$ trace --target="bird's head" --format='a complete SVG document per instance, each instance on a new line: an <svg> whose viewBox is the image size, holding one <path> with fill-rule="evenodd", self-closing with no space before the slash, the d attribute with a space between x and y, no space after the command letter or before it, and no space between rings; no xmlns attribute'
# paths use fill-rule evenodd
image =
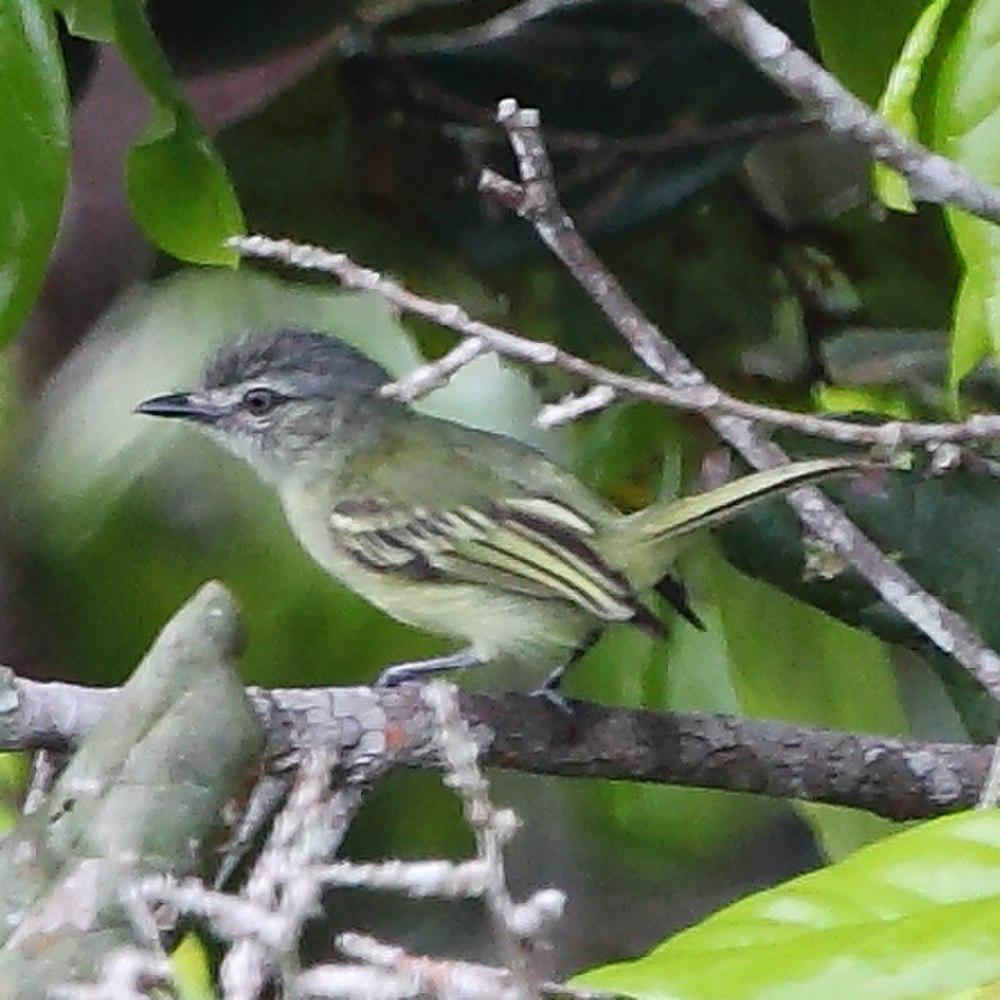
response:
<svg viewBox="0 0 1000 1000"><path fill-rule="evenodd" d="M288 330L256 334L221 348L207 367L197 389L149 398L136 407L138 413L186 420L198 425L228 450L250 462L266 479L276 480L291 469L324 453L332 458L341 444L350 444L375 407L380 409L397 405L378 397L378 388L390 379L385 369L359 352L325 334Z"/></svg>

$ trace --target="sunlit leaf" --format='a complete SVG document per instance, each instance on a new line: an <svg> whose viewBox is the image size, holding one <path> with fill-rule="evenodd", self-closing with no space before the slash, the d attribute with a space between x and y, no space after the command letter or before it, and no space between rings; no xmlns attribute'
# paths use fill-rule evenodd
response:
<svg viewBox="0 0 1000 1000"><path fill-rule="evenodd" d="M849 89L873 106L882 93L894 62L913 24L925 6L927 0L888 0L875 4L868 0L809 0L816 37L824 62Z"/></svg>
<svg viewBox="0 0 1000 1000"><path fill-rule="evenodd" d="M837 1000L862 995L868 1000L914 1000L992 983L1000 976L1000 950L995 929L1000 918L1000 811L968 812L925 824L865 848L835 865L746 898L670 939L640 959L592 970L575 980L577 984L650 1000Z"/></svg>
<svg viewBox="0 0 1000 1000"><path fill-rule="evenodd" d="M171 970L179 1000L214 1000L217 995L213 986L210 964L204 946L196 934L188 932L170 955Z"/></svg>
<svg viewBox="0 0 1000 1000"><path fill-rule="evenodd" d="M822 383L818 386L814 393L818 410L830 413L861 412L881 414L898 419L913 419L913 414L905 393L901 390L883 386L854 387Z"/></svg>
<svg viewBox="0 0 1000 1000"><path fill-rule="evenodd" d="M114 17L112 9L112 0L56 0L54 6L64 17L69 32L78 37L101 42L111 42L114 37Z"/></svg>
<svg viewBox="0 0 1000 1000"><path fill-rule="evenodd" d="M984 183L1000 184L1000 64L995 43L1000 31L1000 5L992 0L973 0L959 23L937 78L934 98L933 143L936 149L964 166ZM955 388L989 351L1000 352L1000 226L971 216L953 207L944 210L965 271L954 312L950 379Z"/></svg>
<svg viewBox="0 0 1000 1000"><path fill-rule="evenodd" d="M52 14L43 0L10 0L0 6L0 150L3 177L0 181L0 347L14 335L38 293L58 225L68 173L68 94Z"/></svg>
<svg viewBox="0 0 1000 1000"><path fill-rule="evenodd" d="M222 161L197 122L178 85L137 0L113 0L116 42L154 104L150 125L128 155L126 167L127 189L132 210L147 236L163 250L183 260L203 264L236 264L238 256L224 245L227 238L245 232L242 211Z"/></svg>
<svg viewBox="0 0 1000 1000"><path fill-rule="evenodd" d="M729 661L729 676L742 714L856 731L904 735L908 729L896 685L894 668L882 643L763 583L748 579L716 555L710 562L710 588ZM826 856L834 860L893 829L891 822L857 810L799 804L797 808L813 828Z"/></svg>
<svg viewBox="0 0 1000 1000"><path fill-rule="evenodd" d="M913 101L925 61L935 43L942 16L951 0L932 0L920 15L907 38L897 62L893 67L879 105L879 111L897 131L906 136L916 138L918 134L918 123L913 107ZM887 206L899 211L912 212L916 210L905 177L878 161L873 168L876 192Z"/></svg>

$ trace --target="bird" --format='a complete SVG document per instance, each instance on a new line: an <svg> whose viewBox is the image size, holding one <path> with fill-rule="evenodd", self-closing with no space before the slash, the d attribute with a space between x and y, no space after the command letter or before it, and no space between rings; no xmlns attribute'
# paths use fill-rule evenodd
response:
<svg viewBox="0 0 1000 1000"><path fill-rule="evenodd" d="M378 391L391 380L384 368L354 348L324 333L284 328L257 332L223 345L207 366L197 388L150 398L135 407L139 414L184 420L199 427L226 450L244 460L277 492L289 526L307 553L330 575L397 620L452 640L458 648L442 656L388 666L377 681L387 686L444 672L494 663L527 664L546 675L537 692L563 706L559 688L566 673L612 624L626 624L658 637L667 629L646 598L655 589L692 625L702 626L670 564L681 543L697 530L727 521L752 504L798 485L859 466L850 458L817 458L743 476L704 493L656 502L634 513L623 513L541 452L509 437L426 415Z"/></svg>

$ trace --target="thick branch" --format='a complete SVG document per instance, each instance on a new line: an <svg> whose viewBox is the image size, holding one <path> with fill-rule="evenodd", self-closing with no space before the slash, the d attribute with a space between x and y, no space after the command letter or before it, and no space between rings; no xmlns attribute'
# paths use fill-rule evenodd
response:
<svg viewBox="0 0 1000 1000"><path fill-rule="evenodd" d="M515 100L501 100L497 119L506 126L520 174L520 185L486 170L480 187L532 223L538 235L574 277L642 361L672 388L715 390L705 375L644 315L582 237L559 201L540 129L540 116L535 109L520 109ZM789 493L788 500L804 525L833 548L868 582L884 601L966 669L996 698L1000 701L1000 658L965 619L922 588L910 574L888 557L835 505L816 488L802 488ZM751 421L731 415L709 414L708 419L716 432L756 468L768 468L790 461L784 450L763 436Z"/></svg>
<svg viewBox="0 0 1000 1000"><path fill-rule="evenodd" d="M481 743L485 765L530 773L626 780L741 791L852 806L897 819L927 817L975 805L989 767L991 747L964 744L930 743L699 712L665 713L574 703L575 719L572 732L546 701L523 695L462 694L462 713ZM318 747L372 759L381 754L409 765L433 765L436 727L418 689L408 684L398 689L336 688L249 690L266 732L269 755ZM116 691L25 680L8 673L0 690L0 749L63 749L76 743L97 721Z"/></svg>

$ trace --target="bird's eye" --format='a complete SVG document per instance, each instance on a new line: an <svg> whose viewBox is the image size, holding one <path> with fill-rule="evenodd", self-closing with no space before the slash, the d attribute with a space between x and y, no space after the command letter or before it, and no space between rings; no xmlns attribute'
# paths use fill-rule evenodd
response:
<svg viewBox="0 0 1000 1000"><path fill-rule="evenodd" d="M255 416L262 416L271 410L279 400L279 396L271 390L261 387L250 388L244 395L242 402L246 410Z"/></svg>

